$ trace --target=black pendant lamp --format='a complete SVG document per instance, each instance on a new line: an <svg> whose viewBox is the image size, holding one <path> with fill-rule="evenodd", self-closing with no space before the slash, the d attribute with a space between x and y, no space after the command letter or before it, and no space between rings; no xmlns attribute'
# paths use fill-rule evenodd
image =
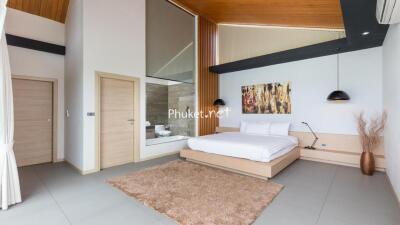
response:
<svg viewBox="0 0 400 225"><path fill-rule="evenodd" d="M339 53L340 49L338 49L337 58L337 90L336 90L329 94L329 95L327 98L328 101L346 101L350 100L350 99L349 95L345 92L339 89L339 82L340 82L339 78L340 74L340 70Z"/></svg>
<svg viewBox="0 0 400 225"><path fill-rule="evenodd" d="M213 104L215 106L225 106L225 104L224 100L220 99L216 99Z"/></svg>

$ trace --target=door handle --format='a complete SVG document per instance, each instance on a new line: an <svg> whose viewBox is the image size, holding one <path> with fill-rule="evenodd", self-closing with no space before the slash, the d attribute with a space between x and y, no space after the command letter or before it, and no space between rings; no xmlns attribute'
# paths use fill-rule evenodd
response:
<svg viewBox="0 0 400 225"><path fill-rule="evenodd" d="M134 119L130 119L127 121L131 122L134 122Z"/></svg>

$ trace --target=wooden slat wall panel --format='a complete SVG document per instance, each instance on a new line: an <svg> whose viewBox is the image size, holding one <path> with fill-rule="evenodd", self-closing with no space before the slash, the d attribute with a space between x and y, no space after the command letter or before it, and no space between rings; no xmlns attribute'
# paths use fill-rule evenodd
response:
<svg viewBox="0 0 400 225"><path fill-rule="evenodd" d="M199 105L199 111L204 113L206 115L211 111L217 111L218 109L213 106L213 102L218 98L219 94L219 79L217 74L209 72L209 67L216 64L217 25L214 23L200 16L198 21L199 39L199 58L198 85L199 97L198 101ZM200 136L214 133L216 128L219 124L219 119L214 115L210 117L199 118L199 134Z"/></svg>
<svg viewBox="0 0 400 225"><path fill-rule="evenodd" d="M7 5L8 7L23 11L32 14L47 18L53 20L63 23L65 23L66 15L68 10L69 0L9 0Z"/></svg>

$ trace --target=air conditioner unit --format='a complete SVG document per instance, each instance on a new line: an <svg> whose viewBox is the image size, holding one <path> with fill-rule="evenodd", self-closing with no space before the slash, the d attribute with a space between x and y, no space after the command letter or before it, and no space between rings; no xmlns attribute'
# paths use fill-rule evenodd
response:
<svg viewBox="0 0 400 225"><path fill-rule="evenodd" d="M399 23L400 21L400 0L377 0L377 9L376 13L377 19L380 24L390 24Z"/></svg>

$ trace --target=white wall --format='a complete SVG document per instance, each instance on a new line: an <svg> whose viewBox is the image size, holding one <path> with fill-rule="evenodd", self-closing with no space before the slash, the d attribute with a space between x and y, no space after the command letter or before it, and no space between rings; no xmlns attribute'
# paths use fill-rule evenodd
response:
<svg viewBox="0 0 400 225"><path fill-rule="evenodd" d="M345 37L345 33L344 30L313 29L308 28L286 27L253 26L243 25L218 25L218 32L219 63L226 63L258 56L272 53L311 45L324 42L338 39L340 37Z"/></svg>
<svg viewBox="0 0 400 225"><path fill-rule="evenodd" d="M361 111L371 114L382 112L382 48L380 47L350 53L340 54L340 87L351 96L351 101L343 104L331 103L326 100L329 93L336 89L336 56L329 56L253 69L220 75L220 97L226 101L227 105L232 111L228 117L220 119L220 126L238 127L241 120L260 121L258 120L289 121L293 122L291 130L298 131L308 131L300 122L307 121L317 132L344 134L357 134L354 114ZM241 114L241 86L274 82L285 82L290 80L292 84L292 115L271 115Z"/></svg>
<svg viewBox="0 0 400 225"><path fill-rule="evenodd" d="M120 75L136 77L140 79L140 118L139 122L140 132L140 159L151 157L165 152L153 151L145 146L145 87L146 57L145 46L146 42L145 23L145 0L119 0L117 4L109 0L73 0L70 4L66 27L67 33L66 75L68 90L66 94L67 99L66 104L71 114L67 120L66 135L67 160L84 172L92 172L96 166L95 139L95 117L87 116L87 112L95 112L95 91L96 71Z"/></svg>
<svg viewBox="0 0 400 225"><path fill-rule="evenodd" d="M400 82L400 24L391 25L385 40L383 47L383 100L384 108L388 114L388 120L384 135L385 137L385 141L384 146L385 150L386 170L389 177L399 199L400 199L400 134L400 88L399 90Z"/></svg>
<svg viewBox="0 0 400 225"><path fill-rule="evenodd" d="M7 13L7 17L5 25L7 33L28 38L55 44L61 45L65 45L65 25L61 23L42 17L41 17L21 11L10 8L8 8Z"/></svg>
<svg viewBox="0 0 400 225"><path fill-rule="evenodd" d="M58 119L57 123L58 131L58 160L64 160L64 75L64 56L60 55L11 46L8 47L10 57L11 71L13 75L19 75L58 79ZM5 29L7 33L36 40L63 45L65 41L64 35L65 25L48 19L19 11L12 9L8 9L6 18Z"/></svg>
<svg viewBox="0 0 400 225"><path fill-rule="evenodd" d="M140 130L141 150L143 151L145 147L145 74L146 69L145 60L146 56L145 51L145 0L119 0L117 4L113 1L107 0L85 0L83 3L83 47L84 51L83 85L83 117L84 121L83 130L83 169L87 171L95 168L95 117L90 117L86 116L87 112L95 112L95 72L98 71L140 78Z"/></svg>
<svg viewBox="0 0 400 225"><path fill-rule="evenodd" d="M79 169L83 169L83 89L83 22L83 4L82 0L71 0L69 4L69 8L66 20L66 45L65 68L65 83L66 87L65 92L65 106L69 113L69 117L66 118L65 133L65 159Z"/></svg>

